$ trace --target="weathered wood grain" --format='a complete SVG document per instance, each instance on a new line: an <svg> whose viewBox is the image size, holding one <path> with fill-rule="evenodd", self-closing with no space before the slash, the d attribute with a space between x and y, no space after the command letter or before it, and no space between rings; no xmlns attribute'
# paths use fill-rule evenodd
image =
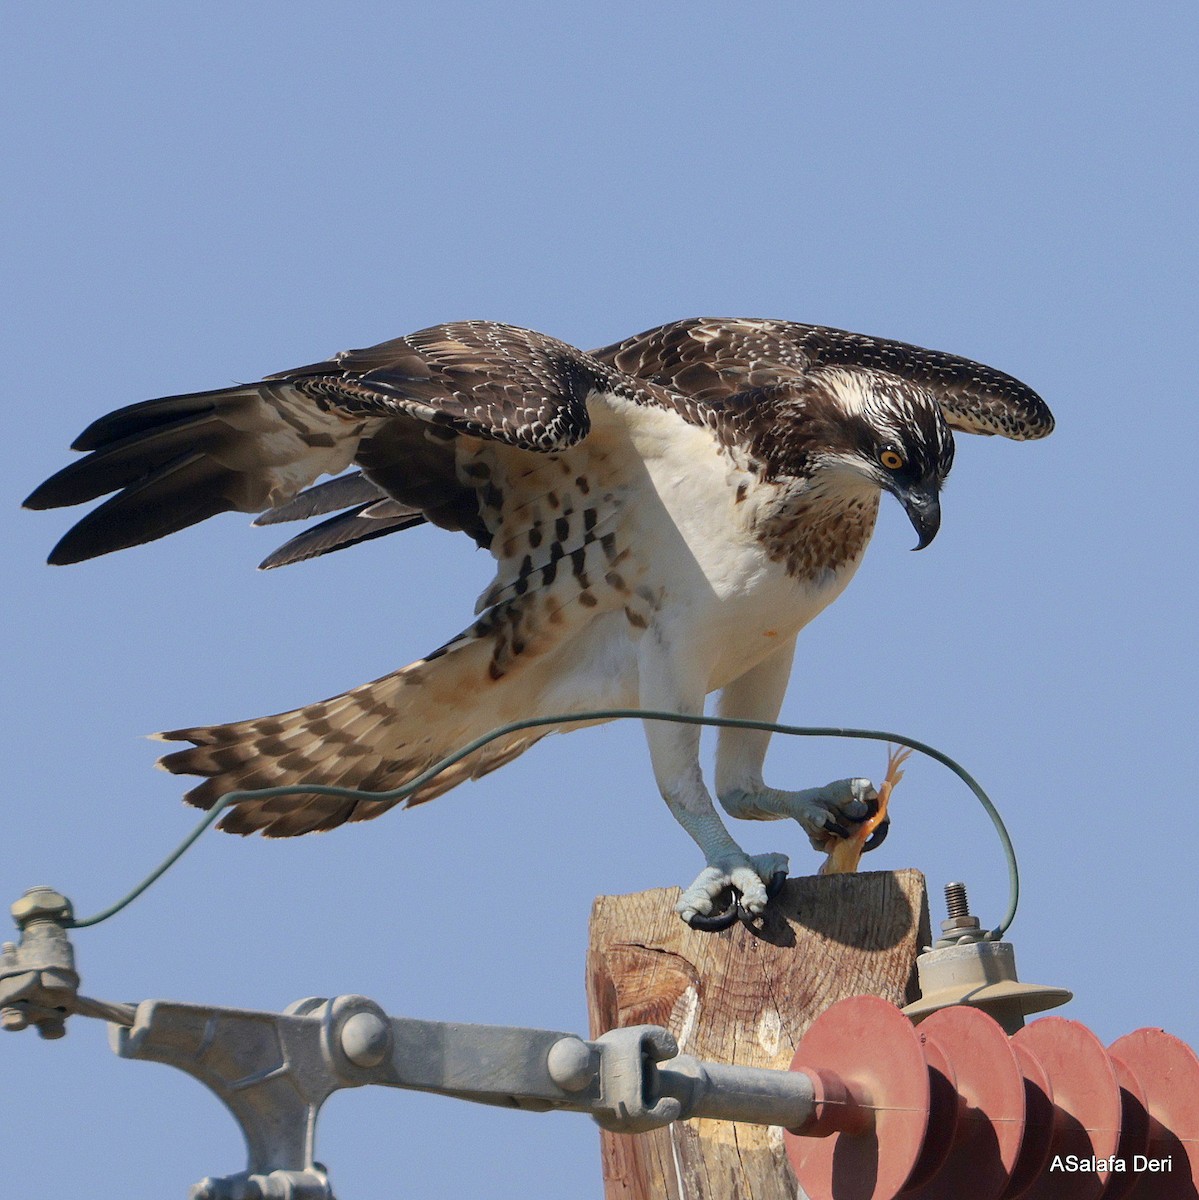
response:
<svg viewBox="0 0 1199 1200"><path fill-rule="evenodd" d="M613 1028L648 1023L665 1025L674 1033L683 1052L718 1062L787 1069L799 1039L818 1014L841 998L869 992L901 1005L916 997L915 960L921 946L931 942L924 878L913 870L790 879L763 922L752 929L739 923L718 935L693 932L674 914L677 888L598 898L593 909L587 969L591 1036ZM798 1188L784 1155L781 1129L694 1119L640 1136L600 1133L606 1200L795 1200Z"/></svg>

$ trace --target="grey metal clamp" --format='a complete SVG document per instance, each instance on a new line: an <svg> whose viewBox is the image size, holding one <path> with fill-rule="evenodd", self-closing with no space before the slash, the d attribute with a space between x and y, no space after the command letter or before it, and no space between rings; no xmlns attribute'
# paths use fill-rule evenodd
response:
<svg viewBox="0 0 1199 1200"><path fill-rule="evenodd" d="M657 1025L615 1029L592 1041L557 1031L440 1022L390 1016L372 1000L357 995L299 1000L280 1014L151 999L132 1006L80 997L69 936L70 902L50 889L35 889L13 907L22 933L21 946L5 945L0 963L0 1024L13 1032L35 1024L44 1037L61 1036L72 1012L108 1020L112 1047L122 1057L163 1063L189 1073L220 1098L241 1127L249 1153L246 1171L205 1179L191 1188L191 1200L335 1200L326 1170L314 1157L316 1120L323 1102L338 1089L372 1084L436 1093L471 1101L533 1111L566 1110L590 1113L605 1130L640 1133L688 1117L705 1117L802 1128L814 1118L814 1086L807 1074L708 1063L680 1054L673 1034Z"/></svg>

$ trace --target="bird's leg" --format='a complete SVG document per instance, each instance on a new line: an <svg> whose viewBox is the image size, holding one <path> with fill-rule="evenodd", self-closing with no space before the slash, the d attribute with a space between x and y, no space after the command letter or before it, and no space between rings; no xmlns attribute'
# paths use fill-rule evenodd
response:
<svg viewBox="0 0 1199 1200"><path fill-rule="evenodd" d="M830 835L847 836L850 826L868 816L877 794L868 778L841 779L820 787L790 792L766 786L761 773L770 737L769 732L738 729L720 730L716 764L717 796L730 816L755 820L794 819L801 825L816 850L824 850ZM776 652L722 689L718 710L721 716L767 721L776 721L791 671L795 641L794 636Z"/></svg>
<svg viewBox="0 0 1199 1200"><path fill-rule="evenodd" d="M669 809L704 854L706 867L682 894L675 908L685 920L712 912L714 900L731 885L741 893L741 907L752 913L760 913L767 903L766 884L775 873L788 870L786 855L770 854L751 857L734 841L718 814L704 781L699 763L700 727L647 720L645 726L656 780ZM703 684L694 678L684 683L679 678L672 659L659 641L642 656L640 698L642 707L684 713L703 713Z"/></svg>

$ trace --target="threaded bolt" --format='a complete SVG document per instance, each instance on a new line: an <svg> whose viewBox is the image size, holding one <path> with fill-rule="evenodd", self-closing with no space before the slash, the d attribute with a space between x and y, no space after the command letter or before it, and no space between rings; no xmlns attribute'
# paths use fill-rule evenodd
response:
<svg viewBox="0 0 1199 1200"><path fill-rule="evenodd" d="M942 937L936 945L940 946L951 945L982 940L983 936L979 919L971 914L964 883L955 882L945 885L945 896L948 913L947 919L941 922Z"/></svg>
<svg viewBox="0 0 1199 1200"><path fill-rule="evenodd" d="M965 884L961 882L950 882L944 888L948 915L950 919L969 917L969 906Z"/></svg>

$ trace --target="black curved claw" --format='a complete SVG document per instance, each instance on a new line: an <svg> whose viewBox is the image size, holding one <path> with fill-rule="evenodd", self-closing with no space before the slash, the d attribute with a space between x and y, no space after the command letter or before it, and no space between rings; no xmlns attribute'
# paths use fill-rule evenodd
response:
<svg viewBox="0 0 1199 1200"><path fill-rule="evenodd" d="M863 852L868 852L875 849L885 841L890 827L890 817L885 815L883 819L873 831L863 846Z"/></svg>
<svg viewBox="0 0 1199 1200"><path fill-rule="evenodd" d="M730 887L724 889L720 894L721 898L727 893L729 899L728 907L719 912L706 915L695 913L686 918L686 923L693 929L703 932L717 932L731 927L737 920L740 912L739 891Z"/></svg>
<svg viewBox="0 0 1199 1200"><path fill-rule="evenodd" d="M760 915L749 912L740 905L741 891L733 887L728 887L722 891L721 896L728 895L728 906L713 914L693 914L685 921L691 928L703 932L718 932L730 927L738 920L748 923L758 919ZM780 892L788 877L785 871L778 871L772 875L766 886L767 903L771 902Z"/></svg>

